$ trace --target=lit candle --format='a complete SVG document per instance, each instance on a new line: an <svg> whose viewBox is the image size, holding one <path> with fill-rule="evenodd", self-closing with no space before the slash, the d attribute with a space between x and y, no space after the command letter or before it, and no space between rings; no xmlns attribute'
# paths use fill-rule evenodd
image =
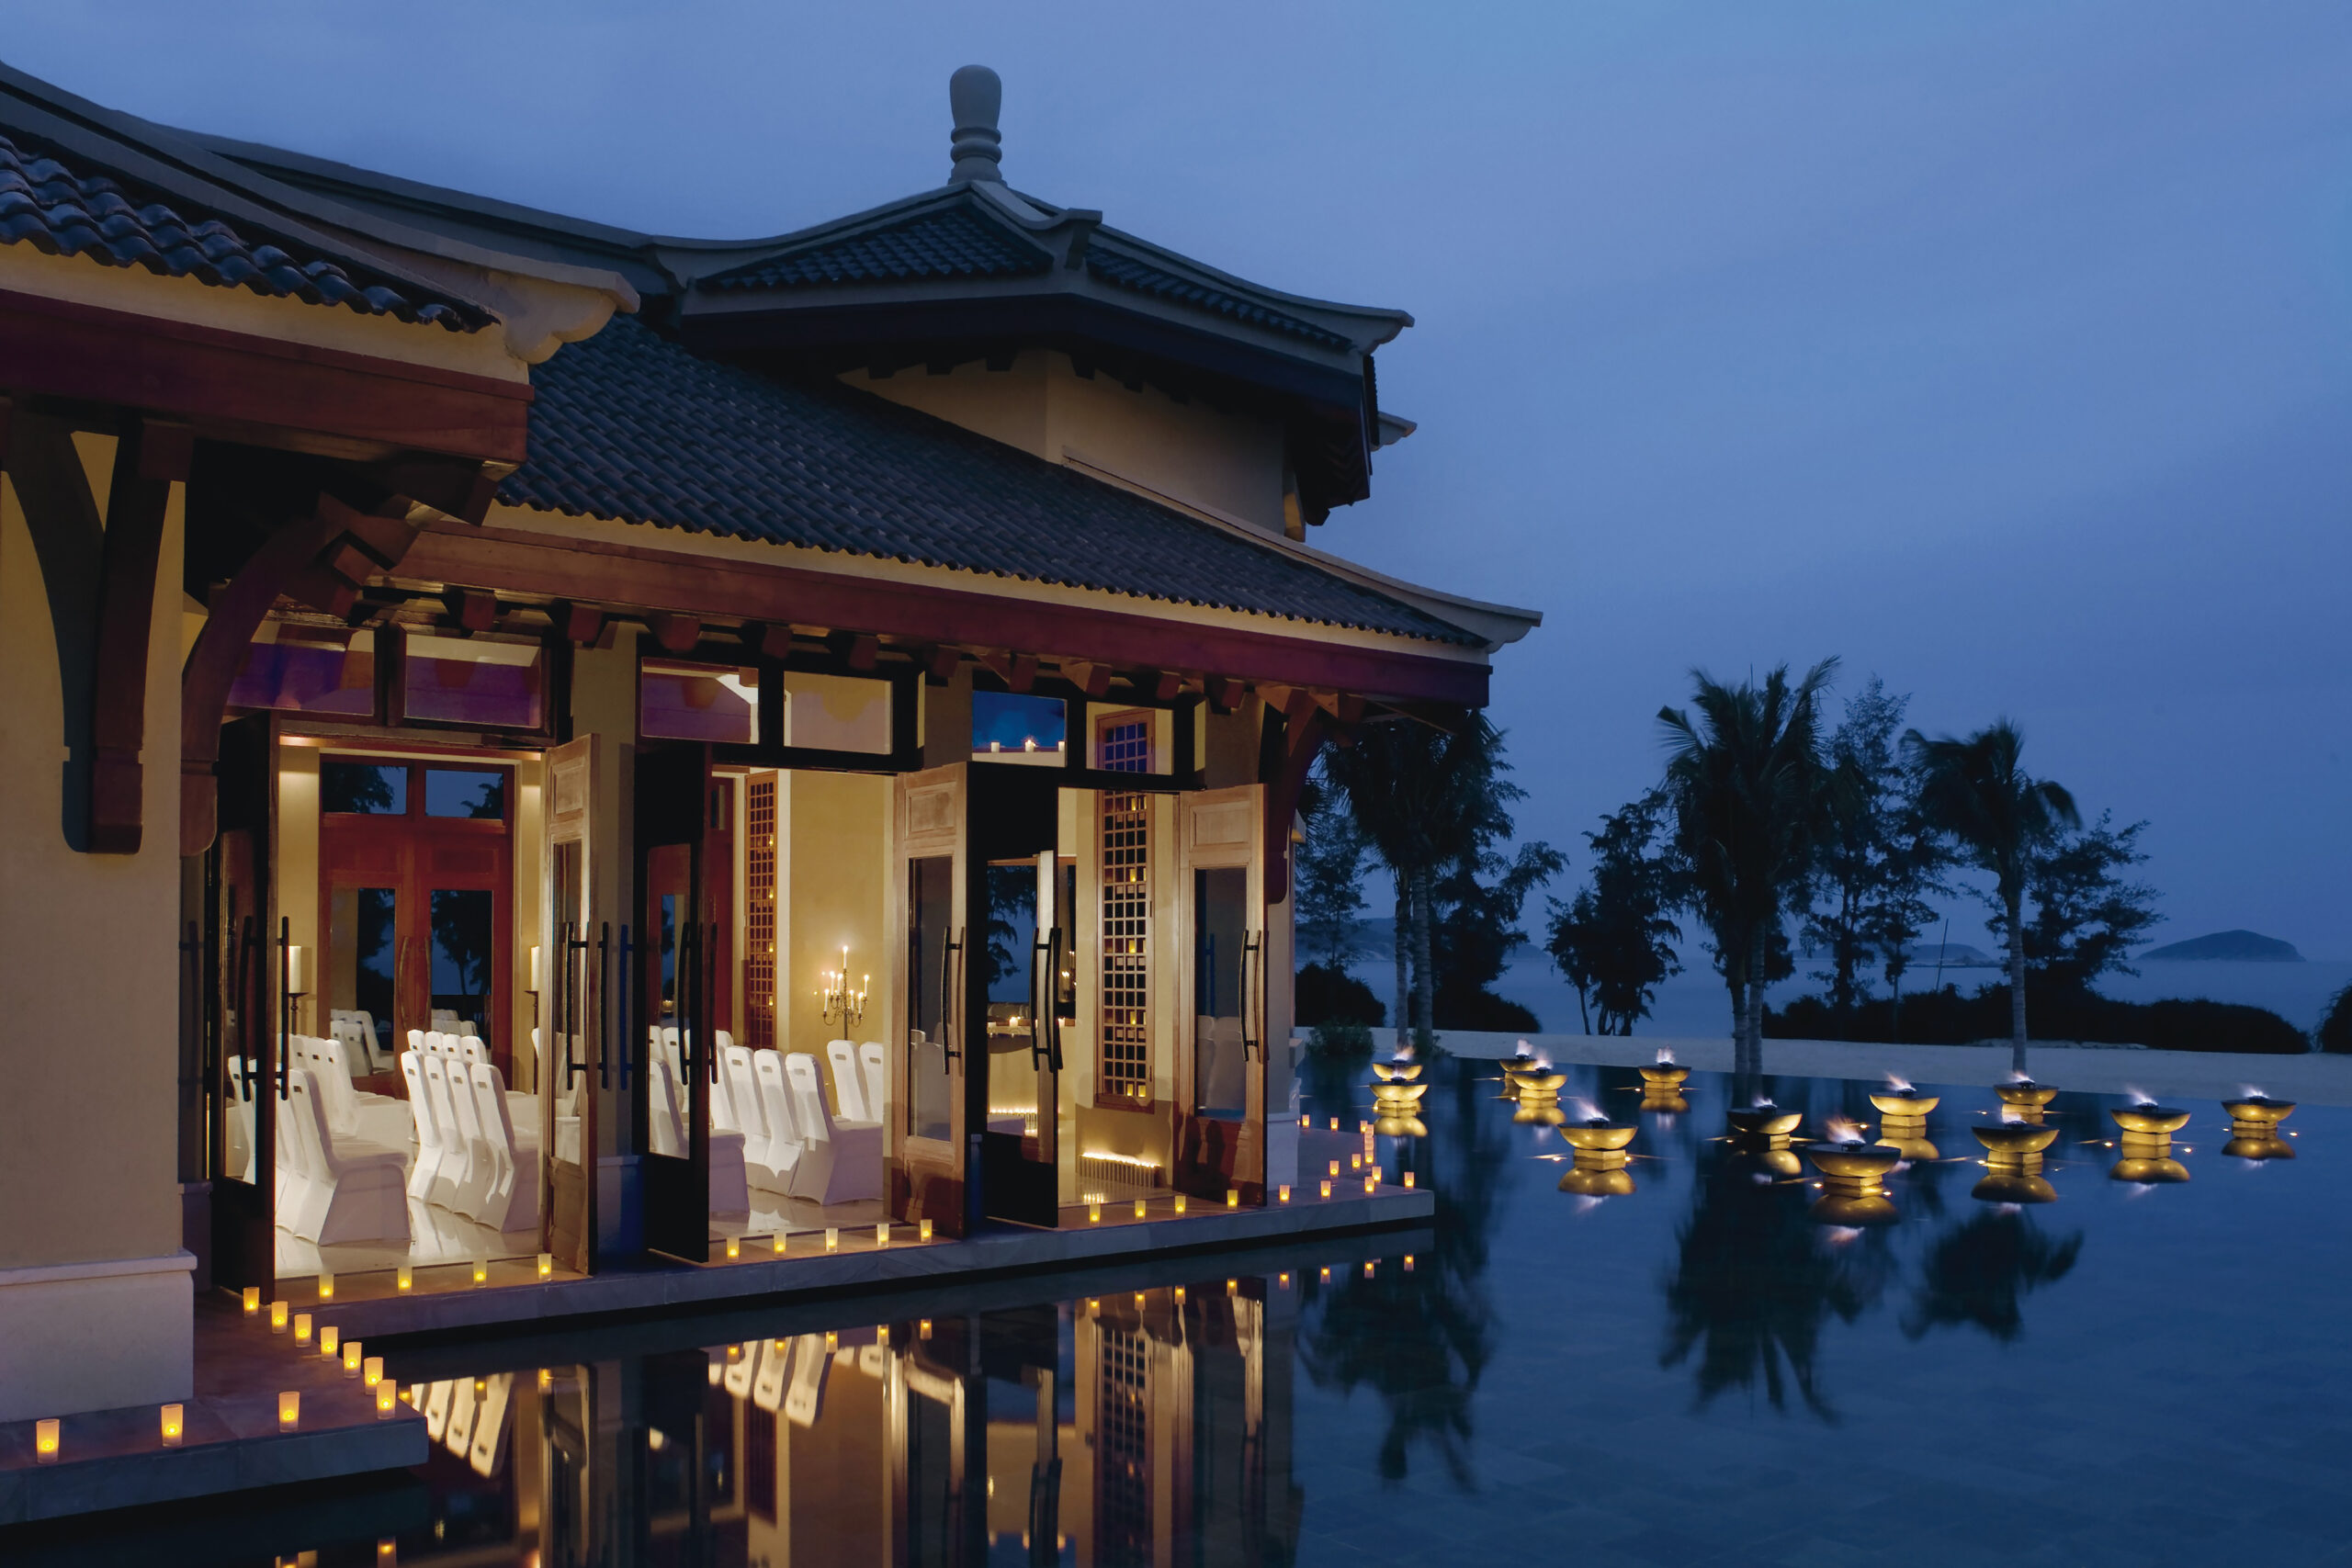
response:
<svg viewBox="0 0 2352 1568"><path fill-rule="evenodd" d="M541 990L541 946L535 944L530 947L530 964L529 967L530 989L535 992Z"/></svg>
<svg viewBox="0 0 2352 1568"><path fill-rule="evenodd" d="M1178 1193L1173 1200L1173 1205L1174 1213L1180 1215L1186 1212L1187 1202L1185 1194Z"/></svg>
<svg viewBox="0 0 2352 1568"><path fill-rule="evenodd" d="M1332 1185L1330 1180L1327 1179L1320 1182L1320 1196L1325 1199L1329 1199L1331 1195Z"/></svg>
<svg viewBox="0 0 2352 1568"><path fill-rule="evenodd" d="M411 1266L404 1263L397 1268L396 1285L398 1291L405 1292L411 1290L413 1283L413 1270Z"/></svg>
<svg viewBox="0 0 2352 1568"><path fill-rule="evenodd" d="M824 1248L828 1254L839 1251L840 1238L839 1227L827 1227L824 1234Z"/></svg>
<svg viewBox="0 0 2352 1568"><path fill-rule="evenodd" d="M543 1280L550 1279L553 1271L553 1258L551 1253L542 1251L537 1255L537 1278Z"/></svg>
<svg viewBox="0 0 2352 1568"><path fill-rule="evenodd" d="M1180 1306L1183 1304L1186 1299L1186 1288L1180 1285L1174 1288L1174 1302Z"/></svg>
<svg viewBox="0 0 2352 1568"><path fill-rule="evenodd" d="M1334 1116L1329 1120L1329 1129L1335 1132L1339 1130L1340 1126L1340 1121L1338 1117Z"/></svg>
<svg viewBox="0 0 2352 1568"><path fill-rule="evenodd" d="M1367 1260L1364 1265L1363 1270L1365 1279L1371 1279L1374 1277L1375 1264L1373 1260Z"/></svg>
<svg viewBox="0 0 2352 1568"><path fill-rule="evenodd" d="M1355 1154L1351 1156L1351 1166L1352 1169L1361 1170L1363 1165L1363 1156L1360 1154Z"/></svg>
<svg viewBox="0 0 2352 1568"><path fill-rule="evenodd" d="M1226 1195L1227 1201L1226 1206L1230 1210L1239 1207L1239 1194L1238 1189L1228 1189Z"/></svg>
<svg viewBox="0 0 2352 1568"><path fill-rule="evenodd" d="M919 1221L919 1239L923 1242L932 1241L933 1234L933 1221L929 1218Z"/></svg>
<svg viewBox="0 0 2352 1568"><path fill-rule="evenodd" d="M825 1348L829 1352L838 1349L838 1331L827 1331L825 1335Z"/></svg>
<svg viewBox="0 0 2352 1568"><path fill-rule="evenodd" d="M334 1279L331 1271L322 1269L317 1278L317 1288L318 1299L322 1302L334 1300Z"/></svg>
<svg viewBox="0 0 2352 1568"><path fill-rule="evenodd" d="M1229 1296L1236 1294L1238 1291L1238 1279L1229 1278L1227 1282L1227 1289Z"/></svg>
<svg viewBox="0 0 2352 1568"><path fill-rule="evenodd" d="M289 944L288 951L287 985L288 992L295 995L307 994L306 973L306 950L302 944Z"/></svg>
<svg viewBox="0 0 2352 1568"><path fill-rule="evenodd" d="M361 1376L364 1363L363 1346L360 1340L354 1339L344 1342L342 1355L344 1375L347 1378Z"/></svg>
<svg viewBox="0 0 2352 1568"><path fill-rule="evenodd" d="M484 1285L487 1280L488 1266L486 1258L476 1258L472 1264L472 1283L478 1287Z"/></svg>
<svg viewBox="0 0 2352 1568"><path fill-rule="evenodd" d="M1330 1177L1335 1178L1340 1174L1340 1163L1336 1159L1329 1162L1329 1173Z"/></svg>
<svg viewBox="0 0 2352 1568"><path fill-rule="evenodd" d="M1407 1190L1413 1190L1416 1185L1416 1176L1414 1172L1408 1170L1403 1173L1402 1183Z"/></svg>
<svg viewBox="0 0 2352 1568"><path fill-rule="evenodd" d="M1368 1196L1376 1193L1378 1179L1376 1174L1367 1174L1364 1179L1364 1190Z"/></svg>
<svg viewBox="0 0 2352 1568"><path fill-rule="evenodd" d="M1330 1270L1328 1265L1320 1269L1320 1281L1329 1283L1330 1277Z"/></svg>
<svg viewBox="0 0 2352 1568"><path fill-rule="evenodd" d="M786 1256L787 1246L787 1236L786 1233L778 1232L772 1238L772 1249L774 1254L778 1257Z"/></svg>
<svg viewBox="0 0 2352 1568"><path fill-rule="evenodd" d="M1303 1113L1300 1118L1300 1124L1302 1129L1311 1128L1311 1117Z"/></svg>
<svg viewBox="0 0 2352 1568"><path fill-rule="evenodd" d="M887 1221L877 1222L876 1228L876 1239L877 1247L888 1247L890 1236L890 1223Z"/></svg>
<svg viewBox="0 0 2352 1568"><path fill-rule="evenodd" d="M307 1347L311 1343L312 1335L312 1315L309 1314L297 1314L294 1318L293 1329L295 1341L298 1346Z"/></svg>
<svg viewBox="0 0 2352 1568"><path fill-rule="evenodd" d="M1147 1213L1147 1204L1144 1199L1139 1198L1134 1201L1133 1209L1134 1217L1139 1220L1145 1218Z"/></svg>
<svg viewBox="0 0 2352 1568"><path fill-rule="evenodd" d="M319 1331L318 1337L319 1348L322 1358L333 1359L338 1358L340 1353L340 1329L333 1325L322 1325Z"/></svg>
<svg viewBox="0 0 2352 1568"><path fill-rule="evenodd" d="M1278 1289L1287 1292L1290 1287L1290 1274L1286 1271L1278 1274Z"/></svg>
<svg viewBox="0 0 2352 1568"><path fill-rule="evenodd" d="M180 1447L184 1438L184 1405L175 1403L162 1404L161 1409L161 1439L165 1447Z"/></svg>
<svg viewBox="0 0 2352 1568"><path fill-rule="evenodd" d="M1284 1184L1278 1187L1278 1201L1283 1203L1288 1203L1291 1199L1291 1186Z"/></svg>
<svg viewBox="0 0 2352 1568"><path fill-rule="evenodd" d="M395 1537L379 1538L377 1545L376 1561L379 1568L393 1568L397 1562L397 1544Z"/></svg>
<svg viewBox="0 0 2352 1568"><path fill-rule="evenodd" d="M384 1376L384 1359L379 1355L366 1358L362 1364L362 1375L364 1385L371 1389L395 1386L386 1382Z"/></svg>
<svg viewBox="0 0 2352 1568"><path fill-rule="evenodd" d="M919 1325L919 1335L921 1339L927 1341L933 1337L933 1324L930 1318L922 1318Z"/></svg>
<svg viewBox="0 0 2352 1568"><path fill-rule="evenodd" d="M275 1334L285 1332L288 1325L288 1303L282 1299L270 1303L271 1331Z"/></svg>
<svg viewBox="0 0 2352 1568"><path fill-rule="evenodd" d="M1088 1211L1090 1223L1099 1223L1102 1217L1102 1204L1098 1202L1089 1202Z"/></svg>
<svg viewBox="0 0 2352 1568"><path fill-rule="evenodd" d="M740 1259L741 1255L741 1238L737 1236L729 1236L726 1241L726 1256L730 1260Z"/></svg>
<svg viewBox="0 0 2352 1568"><path fill-rule="evenodd" d="M1413 1255L1406 1255L1403 1261L1405 1270L1409 1273L1415 1271L1415 1258Z"/></svg>
<svg viewBox="0 0 2352 1568"><path fill-rule="evenodd" d="M281 1430L290 1430L299 1426L300 1397L300 1391L284 1391L278 1394L278 1415Z"/></svg>
<svg viewBox="0 0 2352 1568"><path fill-rule="evenodd" d="M42 1462L53 1462L59 1456L61 1450L61 1423L59 1418L40 1418L36 1425L36 1458Z"/></svg>
<svg viewBox="0 0 2352 1568"><path fill-rule="evenodd" d="M891 1342L891 1331L889 1325L886 1324L878 1326L877 1331L877 1338L880 1345L887 1348Z"/></svg>
<svg viewBox="0 0 2352 1568"><path fill-rule="evenodd" d="M390 1381L379 1381L375 1387L375 1407L379 1420L390 1418L396 1413L398 1403L398 1389L396 1384Z"/></svg>
<svg viewBox="0 0 2352 1568"><path fill-rule="evenodd" d="M245 1287L243 1292L243 1305L244 1314L248 1316L257 1315L260 1305L260 1291L258 1287Z"/></svg>

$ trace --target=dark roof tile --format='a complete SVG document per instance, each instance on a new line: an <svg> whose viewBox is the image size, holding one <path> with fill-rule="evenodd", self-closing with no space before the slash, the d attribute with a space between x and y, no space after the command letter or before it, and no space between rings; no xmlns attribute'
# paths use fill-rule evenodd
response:
<svg viewBox="0 0 2352 1568"><path fill-rule="evenodd" d="M1186 277L1136 256L1099 247L1088 251L1085 266L1091 276L1142 293L1294 337L1327 349L1344 350L1352 346L1349 338L1306 321L1253 301L1224 288Z"/></svg>
<svg viewBox="0 0 2352 1568"><path fill-rule="evenodd" d="M635 319L616 318L594 337L566 346L535 372L530 459L503 483L501 500L530 508L746 538L1467 645L1479 639L1419 610L1310 564L1072 470L848 388L790 382L743 367L698 358Z"/></svg>
<svg viewBox="0 0 2352 1568"><path fill-rule="evenodd" d="M784 288L855 282L1023 276L1045 272L1050 264L1045 252L965 209L930 212L871 231L785 254L708 279L709 287L719 289Z"/></svg>
<svg viewBox="0 0 2352 1568"><path fill-rule="evenodd" d="M107 266L141 266L159 276L193 277L206 284L349 309L464 332L488 324L491 318L474 307L446 299L413 298L384 284L356 280L340 264L319 256L305 261L269 243L253 244L223 220L198 214L193 220L162 201L136 202L116 181L103 175L78 173L55 159L0 134L0 243L25 243L49 254L86 255Z"/></svg>

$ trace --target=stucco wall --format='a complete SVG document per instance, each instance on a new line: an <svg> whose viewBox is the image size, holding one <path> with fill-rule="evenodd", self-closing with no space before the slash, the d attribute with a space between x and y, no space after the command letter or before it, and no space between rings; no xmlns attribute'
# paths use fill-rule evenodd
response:
<svg viewBox="0 0 2352 1568"><path fill-rule="evenodd" d="M886 930L892 781L885 776L797 771L779 775L778 816L789 818L789 857L779 868L780 905L778 926L781 1050L814 1055L831 1082L825 1044L844 1036L857 1042L896 1040ZM845 943L852 986L867 975L869 993L863 1021L846 1032L821 1015L818 993L821 973L840 967Z"/></svg>

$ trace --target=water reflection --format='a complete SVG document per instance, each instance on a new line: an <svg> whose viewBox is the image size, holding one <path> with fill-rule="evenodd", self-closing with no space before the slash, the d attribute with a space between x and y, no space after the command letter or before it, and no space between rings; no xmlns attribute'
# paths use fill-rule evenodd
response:
<svg viewBox="0 0 2352 1568"><path fill-rule="evenodd" d="M1940 1235L1926 1252L1917 1290L1901 1319L1905 1335L1917 1340L1936 1327L1973 1325L2004 1344L2017 1339L2024 1328L2020 1302L2028 1293L2064 1278L2074 1269L2085 1239L2079 1231L2061 1241L2051 1239L2028 1214L2011 1210L1981 1213Z"/></svg>

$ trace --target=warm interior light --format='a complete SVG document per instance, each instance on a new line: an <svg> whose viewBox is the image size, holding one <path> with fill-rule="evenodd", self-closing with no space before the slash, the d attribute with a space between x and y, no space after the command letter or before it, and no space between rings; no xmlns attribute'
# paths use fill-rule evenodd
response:
<svg viewBox="0 0 2352 1568"><path fill-rule="evenodd" d="M340 1352L340 1329L334 1325L322 1325L318 1332L319 1348L322 1357L332 1359L338 1357Z"/></svg>
<svg viewBox="0 0 2352 1568"><path fill-rule="evenodd" d="M1179 1285L1174 1288L1174 1302L1180 1306L1184 1303L1186 1297L1186 1292L1185 1287Z"/></svg>
<svg viewBox="0 0 2352 1568"><path fill-rule="evenodd" d="M184 1405L174 1403L161 1405L161 1439L165 1446L179 1447L184 1438Z"/></svg>
<svg viewBox="0 0 2352 1568"><path fill-rule="evenodd" d="M322 1302L333 1300L334 1295L334 1279L331 1271L322 1269L317 1278L317 1290L318 1299Z"/></svg>
<svg viewBox="0 0 2352 1568"><path fill-rule="evenodd" d="M398 1291L404 1292L411 1290L413 1283L413 1269L409 1264L401 1264L397 1270L396 1286Z"/></svg>
<svg viewBox="0 0 2352 1568"><path fill-rule="evenodd" d="M284 1332L288 1325L289 1304L282 1299L270 1303L271 1327L274 1334Z"/></svg>
<svg viewBox="0 0 2352 1568"><path fill-rule="evenodd" d="M361 1340L352 1339L345 1342L342 1348L343 1371L347 1378L360 1375L364 1363L363 1346Z"/></svg>
<svg viewBox="0 0 2352 1568"><path fill-rule="evenodd" d="M379 1568L392 1568L397 1562L397 1542L395 1538L387 1537L379 1539L377 1545L376 1561Z"/></svg>
<svg viewBox="0 0 2352 1568"><path fill-rule="evenodd" d="M306 1347L311 1343L312 1335L312 1314L295 1314L293 1325L294 1338L297 1345Z"/></svg>
<svg viewBox="0 0 2352 1568"><path fill-rule="evenodd" d="M838 1349L838 1331L827 1331L825 1335L825 1347L828 1351Z"/></svg>
<svg viewBox="0 0 2352 1568"><path fill-rule="evenodd" d="M542 1251L537 1256L537 1278L544 1280L551 1278L553 1268L553 1258L551 1253Z"/></svg>
<svg viewBox="0 0 2352 1568"><path fill-rule="evenodd" d="M1278 1279L1278 1288L1284 1291L1289 1290L1290 1279L1289 1273L1285 1271L1279 1274Z"/></svg>
<svg viewBox="0 0 2352 1568"><path fill-rule="evenodd" d="M300 1394L299 1391L284 1391L278 1394L278 1416L281 1430L290 1430L299 1424L300 1403Z"/></svg>
<svg viewBox="0 0 2352 1568"><path fill-rule="evenodd" d="M1403 1260L1404 1270L1409 1273L1415 1271L1415 1258L1413 1255L1406 1255Z"/></svg>
<svg viewBox="0 0 2352 1568"><path fill-rule="evenodd" d="M933 1337L933 1323L931 1319L926 1317L920 1320L919 1326L919 1336L921 1339L927 1341Z"/></svg>
<svg viewBox="0 0 2352 1568"><path fill-rule="evenodd" d="M1375 1262L1368 1259L1363 1266L1363 1274L1365 1279L1371 1279L1374 1277L1375 1269Z"/></svg>
<svg viewBox="0 0 2352 1568"><path fill-rule="evenodd" d="M61 1447L61 1421L57 1418L40 1418L36 1425L36 1456L44 1461L53 1460L59 1455Z"/></svg>
<svg viewBox="0 0 2352 1568"><path fill-rule="evenodd" d="M369 1388L395 1386L385 1382L383 1358L379 1356L367 1357L362 1365L362 1377L364 1385Z"/></svg>
<svg viewBox="0 0 2352 1568"><path fill-rule="evenodd" d="M260 1303L260 1291L258 1287L244 1287L243 1293L243 1304L244 1315L253 1316L258 1314Z"/></svg>
<svg viewBox="0 0 2352 1568"><path fill-rule="evenodd" d="M772 1250L775 1256L781 1257L786 1255L787 1248L787 1235L780 1231L772 1237Z"/></svg>

